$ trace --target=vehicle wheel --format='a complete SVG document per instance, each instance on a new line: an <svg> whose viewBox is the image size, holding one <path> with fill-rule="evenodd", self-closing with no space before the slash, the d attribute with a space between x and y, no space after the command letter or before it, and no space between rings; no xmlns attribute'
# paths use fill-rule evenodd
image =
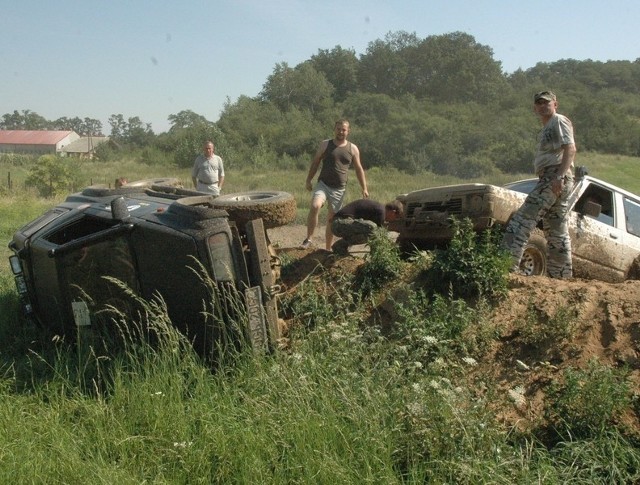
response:
<svg viewBox="0 0 640 485"><path fill-rule="evenodd" d="M532 233L524 248L524 251L520 263L520 268L527 276L544 275L546 274L547 262L547 243L545 237L540 229L535 229Z"/></svg>
<svg viewBox="0 0 640 485"><path fill-rule="evenodd" d="M82 191L83 195L95 197L99 197L115 195L123 195L140 192L142 190L148 189L154 186L171 187L178 187L182 185L181 181L176 178L151 178L149 179L142 179L128 183L118 188L111 188L101 184L93 185L86 188Z"/></svg>
<svg viewBox="0 0 640 485"><path fill-rule="evenodd" d="M195 196L185 197L175 200L169 207L167 211L169 213L181 217L201 220L210 219L218 217L226 217L226 211L216 208L214 208L212 203L214 199L212 195L206 196L199 195L201 196Z"/></svg>
<svg viewBox="0 0 640 485"><path fill-rule="evenodd" d="M226 210L231 220L235 221L239 228L243 228L247 222L255 219L262 218L265 229L283 226L294 221L296 216L296 202L293 196L287 192L275 191L253 191L220 195L212 201L213 207Z"/></svg>
<svg viewBox="0 0 640 485"><path fill-rule="evenodd" d="M640 256L637 256L632 263L627 273L626 279L633 280L639 280L640 278Z"/></svg>

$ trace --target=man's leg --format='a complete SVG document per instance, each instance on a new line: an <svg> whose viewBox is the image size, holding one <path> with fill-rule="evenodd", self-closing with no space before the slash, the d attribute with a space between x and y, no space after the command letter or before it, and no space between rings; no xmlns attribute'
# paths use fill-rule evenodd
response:
<svg viewBox="0 0 640 485"><path fill-rule="evenodd" d="M306 239L310 241L313 237L318 223L319 214L320 210L325 203L326 197L321 191L315 191L312 197L307 222L307 237Z"/></svg>
<svg viewBox="0 0 640 485"><path fill-rule="evenodd" d="M527 197L524 203L511 219L505 230L502 241L502 247L511 253L513 266L511 271L515 272L519 270L520 261L526 244L533 230L542 216L555 201L556 197L551 190L551 183L540 181L533 190Z"/></svg>
<svg viewBox="0 0 640 485"><path fill-rule="evenodd" d="M548 260L547 271L550 277L557 278L572 278L572 255L571 240L569 234L567 221L568 211L568 205L567 200L573 186L573 180L567 179L565 182L562 193L551 207L543 220L548 249Z"/></svg>
<svg viewBox="0 0 640 485"><path fill-rule="evenodd" d="M327 252L332 250L333 238L334 238L332 229L332 225L334 214L331 204L328 204L328 211L326 228L325 235L325 243Z"/></svg>

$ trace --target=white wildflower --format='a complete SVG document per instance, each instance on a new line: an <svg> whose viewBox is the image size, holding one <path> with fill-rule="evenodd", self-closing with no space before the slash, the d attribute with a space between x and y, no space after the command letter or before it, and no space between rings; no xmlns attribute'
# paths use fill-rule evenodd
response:
<svg viewBox="0 0 640 485"><path fill-rule="evenodd" d="M522 386L518 386L509 390L508 393L509 398L513 401L516 406L519 407L526 405L525 391Z"/></svg>
<svg viewBox="0 0 640 485"><path fill-rule="evenodd" d="M463 357L462 359L467 365L471 366L475 366L477 365L477 361L474 358L470 357Z"/></svg>
<svg viewBox="0 0 640 485"><path fill-rule="evenodd" d="M190 441L184 441L180 442L174 442L173 445L176 448L186 448L192 445L192 442Z"/></svg>

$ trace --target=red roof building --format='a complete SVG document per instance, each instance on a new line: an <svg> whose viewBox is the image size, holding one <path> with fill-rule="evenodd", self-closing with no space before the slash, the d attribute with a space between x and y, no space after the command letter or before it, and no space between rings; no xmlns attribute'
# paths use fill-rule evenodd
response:
<svg viewBox="0 0 640 485"><path fill-rule="evenodd" d="M20 130L0 130L0 153L58 154L62 153L64 147L80 138L78 134L73 131L42 131Z"/></svg>

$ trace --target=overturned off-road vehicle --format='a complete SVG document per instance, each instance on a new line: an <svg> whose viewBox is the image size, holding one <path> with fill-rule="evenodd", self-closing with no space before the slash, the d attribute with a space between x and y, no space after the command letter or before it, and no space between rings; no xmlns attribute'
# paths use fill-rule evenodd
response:
<svg viewBox="0 0 640 485"><path fill-rule="evenodd" d="M286 192L248 192L214 197L181 188L178 179L150 179L130 183L115 190L104 186L92 186L69 196L65 201L18 230L9 245L13 252L10 261L24 313L49 330L72 339L80 330L103 333L109 325L109 314L114 310L135 315L135 301L163 300L172 323L192 341L197 351L205 356L214 354L222 337L230 335L239 342L248 342L259 351L274 349L280 336L276 297L278 291L279 261L269 242L266 229L294 221L296 210L295 198Z"/></svg>

